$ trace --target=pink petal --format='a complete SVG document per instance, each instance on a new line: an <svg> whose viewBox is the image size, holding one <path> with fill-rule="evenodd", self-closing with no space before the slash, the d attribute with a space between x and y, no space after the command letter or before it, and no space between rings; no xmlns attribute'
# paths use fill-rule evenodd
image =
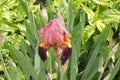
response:
<svg viewBox="0 0 120 80"><path fill-rule="evenodd" d="M48 45L53 47L54 46L60 47L64 41L65 40L69 40L71 36L68 31L67 31L63 22L62 17L60 14L61 13L58 13L58 17L57 18L50 21L46 26L41 29L40 29L36 32L42 37L42 41L48 44Z"/></svg>

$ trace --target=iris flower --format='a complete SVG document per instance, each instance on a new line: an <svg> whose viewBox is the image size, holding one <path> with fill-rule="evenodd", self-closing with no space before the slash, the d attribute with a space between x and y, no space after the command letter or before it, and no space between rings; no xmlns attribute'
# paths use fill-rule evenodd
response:
<svg viewBox="0 0 120 80"><path fill-rule="evenodd" d="M39 44L38 52L41 59L44 61L47 59L47 55L46 53L49 48L53 47L55 51L59 49L58 48L62 50L61 54L60 55L60 60L62 65L68 60L72 52L72 47L71 42L70 40L71 36L67 30L66 29L64 23L62 19L62 17L59 12L57 15L57 18L56 19L52 19L46 26L42 28L37 31L38 35L40 35L42 39Z"/></svg>

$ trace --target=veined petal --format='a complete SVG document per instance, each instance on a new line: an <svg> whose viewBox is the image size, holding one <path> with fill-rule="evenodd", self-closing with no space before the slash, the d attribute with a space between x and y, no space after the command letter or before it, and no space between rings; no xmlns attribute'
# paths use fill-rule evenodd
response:
<svg viewBox="0 0 120 80"><path fill-rule="evenodd" d="M62 65L64 65L64 64L70 57L72 53L72 47L71 42L65 41L64 40L62 47L61 45L62 53L60 60Z"/></svg>
<svg viewBox="0 0 120 80"><path fill-rule="evenodd" d="M62 50L62 54L60 60L62 65L64 65L67 60L68 60L71 55L72 51L72 48L66 47Z"/></svg>

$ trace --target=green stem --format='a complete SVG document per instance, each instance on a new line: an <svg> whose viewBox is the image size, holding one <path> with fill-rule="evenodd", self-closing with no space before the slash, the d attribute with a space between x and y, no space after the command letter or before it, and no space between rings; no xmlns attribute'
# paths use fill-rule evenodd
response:
<svg viewBox="0 0 120 80"><path fill-rule="evenodd" d="M60 61L58 63L58 79L56 80L63 80L62 77L63 79L62 69Z"/></svg>

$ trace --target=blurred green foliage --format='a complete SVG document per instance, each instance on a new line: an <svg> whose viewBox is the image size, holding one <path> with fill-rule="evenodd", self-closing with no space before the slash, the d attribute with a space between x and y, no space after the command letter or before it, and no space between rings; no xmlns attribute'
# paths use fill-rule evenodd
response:
<svg viewBox="0 0 120 80"><path fill-rule="evenodd" d="M40 39L36 32L39 28L44 27L44 24L41 19L39 5L33 5L34 1L32 0L1 0L0 3L0 80L30 80L30 76L36 80L44 80L46 79L46 75L45 71L47 70L49 72L48 76L51 77L56 80L102 80L100 79L108 80L118 80L120 79L119 74L120 76L120 1L118 0L53 0L46 0L46 4L45 7L47 11L49 21L54 18L55 18L58 11L62 14L64 22L68 31L71 33L72 37L71 42L72 40L72 54L68 64L66 64L67 66L67 70L63 68L60 64L59 66L59 61L54 57L54 53L53 49L50 49L48 53L49 53L47 61L43 62L40 58L37 51L38 51L38 44L40 40Z"/></svg>

